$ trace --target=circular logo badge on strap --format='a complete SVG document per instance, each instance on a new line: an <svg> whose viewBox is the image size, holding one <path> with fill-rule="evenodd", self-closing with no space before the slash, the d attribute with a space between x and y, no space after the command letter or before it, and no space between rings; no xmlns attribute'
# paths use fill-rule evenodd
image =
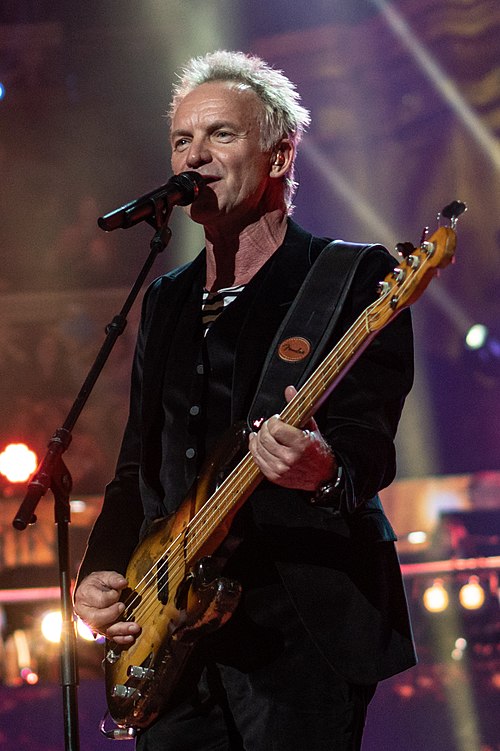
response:
<svg viewBox="0 0 500 751"><path fill-rule="evenodd" d="M307 339L300 337L290 337L283 341L278 348L278 355L283 360L293 362L299 361L307 357L311 350L311 345Z"/></svg>

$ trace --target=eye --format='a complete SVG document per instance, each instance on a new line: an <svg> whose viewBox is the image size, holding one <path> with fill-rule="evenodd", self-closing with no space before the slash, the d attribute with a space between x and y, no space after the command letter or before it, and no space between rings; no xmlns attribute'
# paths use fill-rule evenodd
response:
<svg viewBox="0 0 500 751"><path fill-rule="evenodd" d="M219 130L215 132L215 136L218 141L221 141L226 142L231 140L234 138L234 134L232 132L225 130Z"/></svg>
<svg viewBox="0 0 500 751"><path fill-rule="evenodd" d="M184 137L175 140L173 144L173 149L176 151L182 151L187 147L189 143L189 139Z"/></svg>

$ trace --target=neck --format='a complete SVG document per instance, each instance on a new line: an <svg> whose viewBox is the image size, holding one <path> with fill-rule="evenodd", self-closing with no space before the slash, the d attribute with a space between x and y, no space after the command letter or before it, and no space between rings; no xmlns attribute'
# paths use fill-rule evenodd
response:
<svg viewBox="0 0 500 751"><path fill-rule="evenodd" d="M207 266L206 289L213 290L233 286L247 284L282 243L287 229L287 213L279 208L261 216L255 221L247 225L239 231L225 231L215 232L205 227L205 233L207 257Z"/></svg>

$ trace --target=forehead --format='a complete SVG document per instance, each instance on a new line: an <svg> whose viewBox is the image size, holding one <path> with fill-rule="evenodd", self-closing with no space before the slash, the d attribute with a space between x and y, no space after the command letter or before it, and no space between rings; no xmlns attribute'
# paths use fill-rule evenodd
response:
<svg viewBox="0 0 500 751"><path fill-rule="evenodd" d="M259 122L263 109L263 105L257 94L250 88L233 81L215 81L205 83L198 86L186 95L180 102L174 114L172 125L173 129L179 127L181 121L213 119L218 120L225 120L233 122L243 121L247 124Z"/></svg>

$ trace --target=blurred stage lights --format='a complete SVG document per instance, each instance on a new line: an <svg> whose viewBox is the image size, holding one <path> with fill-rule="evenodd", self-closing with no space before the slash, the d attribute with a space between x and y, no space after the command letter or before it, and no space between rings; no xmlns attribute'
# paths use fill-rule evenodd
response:
<svg viewBox="0 0 500 751"><path fill-rule="evenodd" d="M431 586L425 590L422 597L424 606L426 610L432 613L437 613L444 612L447 608L449 604L449 595L441 579L436 579Z"/></svg>
<svg viewBox="0 0 500 751"><path fill-rule="evenodd" d="M51 611L44 614L42 617L40 625L41 631L44 638L51 643L59 643L61 637L62 623L62 616L60 611Z"/></svg>
<svg viewBox="0 0 500 751"><path fill-rule="evenodd" d="M31 652L26 632L21 629L16 629L13 634L13 641L15 645L17 664L20 680L29 685L35 685L38 683L39 679L37 672L30 667L31 663Z"/></svg>
<svg viewBox="0 0 500 751"><path fill-rule="evenodd" d="M500 341L496 336L492 335L488 327L483 324L475 324L468 329L465 338L465 348L472 360L471 361L475 368L482 370L487 374L496 377L500 374Z"/></svg>
<svg viewBox="0 0 500 751"><path fill-rule="evenodd" d="M488 339L489 333L488 328L482 324L476 324L471 326L466 335L465 340L466 346L471 350L478 350L485 346Z"/></svg>
<svg viewBox="0 0 500 751"><path fill-rule="evenodd" d="M408 534L407 537L408 542L413 545L421 545L427 542L428 536L426 532L422 531L413 531Z"/></svg>
<svg viewBox="0 0 500 751"><path fill-rule="evenodd" d="M479 581L478 576L471 576L468 581L469 582L460 588L459 595L459 601L463 608L470 610L475 610L481 608L485 600L485 592Z"/></svg>
<svg viewBox="0 0 500 751"><path fill-rule="evenodd" d="M0 454L0 474L4 476L9 483L19 483L26 482L36 469L37 463L37 456L25 443L10 443Z"/></svg>
<svg viewBox="0 0 500 751"><path fill-rule="evenodd" d="M0 101L4 99L5 95L5 87L0 81Z"/></svg>
<svg viewBox="0 0 500 751"><path fill-rule="evenodd" d="M28 685L33 686L42 682L52 682L56 680L57 666L57 658L59 654L63 622L61 612L55 604L52 610L39 611L34 617L30 627L10 629L0 636L0 653L2 657L0 668L0 684L10 686ZM76 619L74 624L78 641L78 650L86 669L97 670L100 663L100 654L105 638L100 636L95 640L92 632L80 619Z"/></svg>
<svg viewBox="0 0 500 751"><path fill-rule="evenodd" d="M454 647L451 653L451 656L454 661L460 661L464 658L467 648L468 644L466 639L462 637L458 637L455 641Z"/></svg>
<svg viewBox="0 0 500 751"><path fill-rule="evenodd" d="M61 639L62 623L62 613L58 610L47 612L42 616L40 626L42 634L47 641L55 644L59 643ZM86 641L94 641L94 637L92 632L89 628L81 619L77 618L76 622L77 632L80 637Z"/></svg>
<svg viewBox="0 0 500 751"><path fill-rule="evenodd" d="M470 611L478 610L484 605L486 598L485 590L481 584L478 576L470 576L466 584L462 585L458 591L458 600L463 609ZM440 613L445 611L448 607L450 603L450 594L447 587L442 579L435 579L431 586L427 587L422 596L423 605L428 612L435 613Z"/></svg>
<svg viewBox="0 0 500 751"><path fill-rule="evenodd" d="M35 685L39 682L39 677L37 673L30 668L26 667L21 669L20 674L21 677L24 682L30 685Z"/></svg>

